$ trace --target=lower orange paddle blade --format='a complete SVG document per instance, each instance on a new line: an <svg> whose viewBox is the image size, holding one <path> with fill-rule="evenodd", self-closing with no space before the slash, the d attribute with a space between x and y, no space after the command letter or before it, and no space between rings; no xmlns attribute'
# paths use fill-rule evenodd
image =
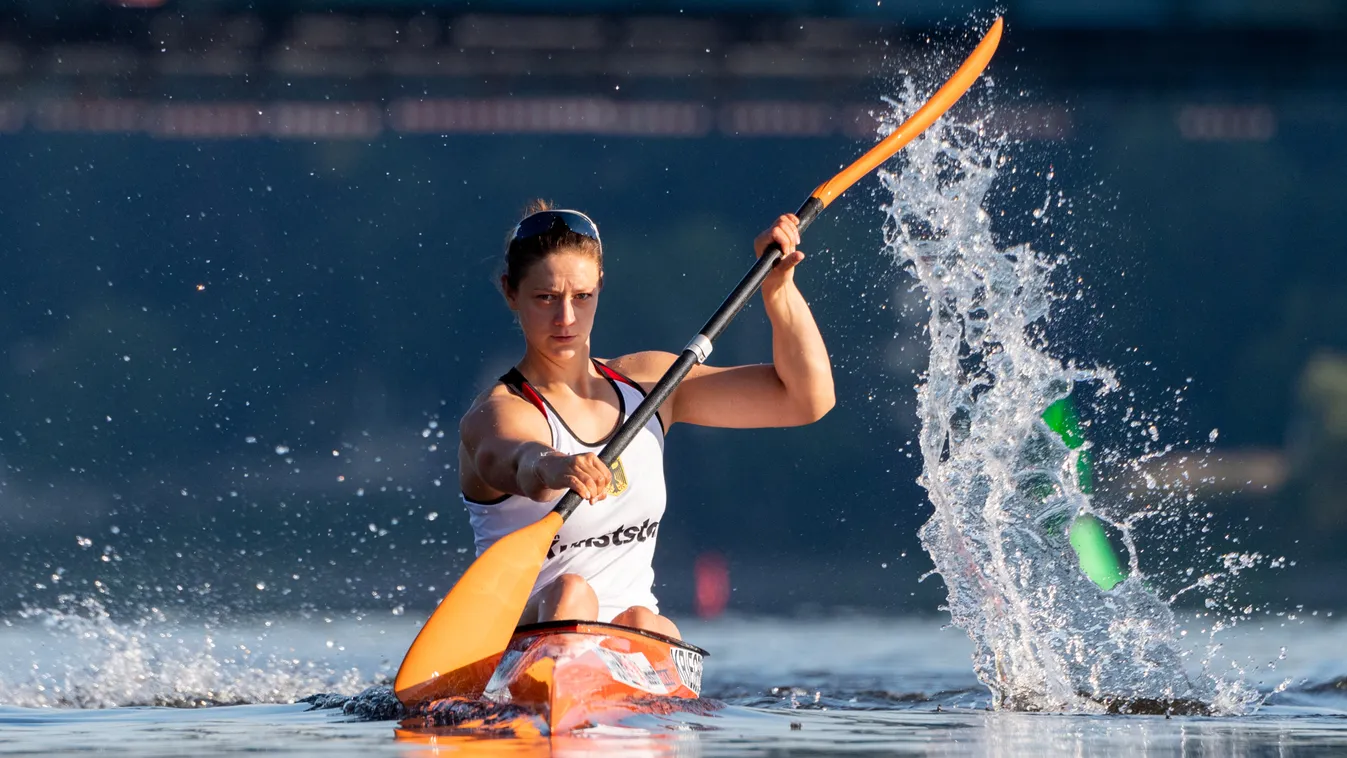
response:
<svg viewBox="0 0 1347 758"><path fill-rule="evenodd" d="M498 656L506 647L524 609L551 544L563 521L560 515L551 512L540 521L501 538L473 562L429 618L407 652L395 681L395 692L402 704L409 706L450 695L472 697L479 695L491 674Z"/></svg>

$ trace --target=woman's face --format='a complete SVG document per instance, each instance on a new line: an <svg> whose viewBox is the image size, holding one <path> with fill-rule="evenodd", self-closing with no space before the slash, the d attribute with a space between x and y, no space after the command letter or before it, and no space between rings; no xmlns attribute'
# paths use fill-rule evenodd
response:
<svg viewBox="0 0 1347 758"><path fill-rule="evenodd" d="M563 249L551 254L532 265L521 279L518 289L505 295L511 308L515 311L527 342L536 350L559 359L573 357L582 345L587 350L596 310L602 275L594 257L578 251Z"/></svg>

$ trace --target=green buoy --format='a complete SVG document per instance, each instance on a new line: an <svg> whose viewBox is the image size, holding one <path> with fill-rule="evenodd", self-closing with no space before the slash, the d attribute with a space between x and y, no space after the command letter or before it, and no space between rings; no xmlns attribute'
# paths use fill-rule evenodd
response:
<svg viewBox="0 0 1347 758"><path fill-rule="evenodd" d="M1125 579L1125 575L1102 523L1093 514L1082 514L1075 519L1069 530L1069 541L1078 558L1081 571L1101 589L1108 591ZM1059 435L1069 449L1079 451L1077 457L1077 470L1079 489L1086 495L1093 495L1093 474L1089 451L1080 449L1085 442L1078 413L1069 396L1055 402L1044 411L1042 418L1049 428Z"/></svg>

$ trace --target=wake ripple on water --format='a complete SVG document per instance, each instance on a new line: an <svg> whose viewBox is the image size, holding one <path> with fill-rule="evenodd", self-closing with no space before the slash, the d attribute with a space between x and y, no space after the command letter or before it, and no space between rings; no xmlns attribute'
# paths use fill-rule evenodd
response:
<svg viewBox="0 0 1347 758"><path fill-rule="evenodd" d="M882 187L892 196L885 231L886 249L896 263L915 278L929 308L929 362L917 394L924 487L935 510L919 534L948 590L948 612L974 642L974 672L991 689L996 707L1014 710L1239 713L1257 701L1257 693L1241 684L1185 671L1172 610L1146 586L1129 533L1122 526L1130 555L1128 579L1104 592L1082 573L1068 540L1067 527L1079 513L1093 512L1090 497L1081 491L1076 475L1076 456L1040 418L1045 407L1087 384L1103 394L1119 385L1109 370L1080 368L1048 354L1047 328L1053 316L1052 273L1064 260L1021 245L1002 249L995 243L990 214L982 207L1006 160L1007 138L990 136L984 122L957 125L945 120L907 148L901 170L881 172ZM892 102L895 124L916 100L909 86L906 96Z"/></svg>
<svg viewBox="0 0 1347 758"><path fill-rule="evenodd" d="M297 701L311 705L310 710L340 709L343 714L360 720L371 721L401 719L407 715L406 709L397 698L391 686L383 685L369 687L352 696L328 693L319 693L303 698Z"/></svg>
<svg viewBox="0 0 1347 758"><path fill-rule="evenodd" d="M911 710L986 709L988 702L985 690L958 689L927 692L923 691L895 691L887 689L857 689L833 686L814 687L794 686L776 686L765 689L747 687L722 689L709 696L735 706L773 710L870 711Z"/></svg>

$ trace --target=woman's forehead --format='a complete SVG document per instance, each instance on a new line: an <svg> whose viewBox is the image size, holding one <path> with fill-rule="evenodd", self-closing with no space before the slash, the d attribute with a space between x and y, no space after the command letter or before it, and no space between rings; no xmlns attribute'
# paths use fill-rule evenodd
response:
<svg viewBox="0 0 1347 758"><path fill-rule="evenodd" d="M559 251L543 258L530 267L524 279L530 284L539 285L564 281L572 283L581 283L587 281L597 282L599 275L597 261L591 256L581 252Z"/></svg>

